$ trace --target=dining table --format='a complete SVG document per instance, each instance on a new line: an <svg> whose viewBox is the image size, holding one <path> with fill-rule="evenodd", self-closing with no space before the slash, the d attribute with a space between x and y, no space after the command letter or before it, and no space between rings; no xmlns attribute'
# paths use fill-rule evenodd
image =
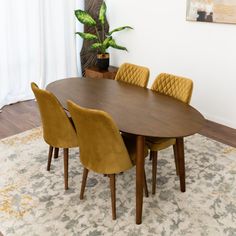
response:
<svg viewBox="0 0 236 236"><path fill-rule="evenodd" d="M150 89L133 85L120 81L105 79L97 79L81 77L75 77L58 80L47 85L46 89L54 94L62 105L64 109L68 111L67 105L67 101L70 100L86 108L102 110L110 114L121 132L131 134L136 136L136 224L142 224L143 194L144 166L144 158L145 137L176 138L176 143L179 169L180 189L183 193L186 190L185 183L184 137L192 135L200 131L204 124L205 120L202 114L197 110L191 106L176 99L159 93Z"/></svg>

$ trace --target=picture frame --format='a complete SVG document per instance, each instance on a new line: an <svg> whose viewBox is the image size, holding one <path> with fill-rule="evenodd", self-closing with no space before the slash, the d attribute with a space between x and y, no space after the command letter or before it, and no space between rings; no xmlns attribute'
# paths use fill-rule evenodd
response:
<svg viewBox="0 0 236 236"><path fill-rule="evenodd" d="M187 0L186 19L186 20L191 21L209 22L212 23L223 23L236 24L236 0Z"/></svg>

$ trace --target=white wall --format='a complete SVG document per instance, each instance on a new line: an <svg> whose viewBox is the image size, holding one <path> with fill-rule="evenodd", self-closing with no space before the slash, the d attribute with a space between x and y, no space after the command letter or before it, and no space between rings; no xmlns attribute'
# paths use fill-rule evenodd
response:
<svg viewBox="0 0 236 236"><path fill-rule="evenodd" d="M148 0L144 1L130 0L106 0L108 8L107 14L111 29L118 26L129 25L135 28L133 31L120 32L115 35L118 43L127 47L129 51L128 53L121 51L111 49L111 64L118 66L125 61L135 63L149 67L151 71L149 88L157 74L164 72L173 73L191 78L194 82L194 90L191 105L198 109L208 119L231 127L236 129L236 29L236 25L204 23L198 22L188 22L185 20L186 10L186 1L174 0Z"/></svg>

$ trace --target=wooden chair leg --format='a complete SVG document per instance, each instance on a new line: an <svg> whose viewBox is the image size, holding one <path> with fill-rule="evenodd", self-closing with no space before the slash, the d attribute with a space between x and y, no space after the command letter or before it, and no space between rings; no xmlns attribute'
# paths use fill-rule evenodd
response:
<svg viewBox="0 0 236 236"><path fill-rule="evenodd" d="M150 151L149 160L152 161L152 151Z"/></svg>
<svg viewBox="0 0 236 236"><path fill-rule="evenodd" d="M86 185L87 178L89 170L85 168L84 167L82 181L80 195L80 197L81 201L84 197L84 193Z"/></svg>
<svg viewBox="0 0 236 236"><path fill-rule="evenodd" d="M173 146L174 157L175 161L176 173L176 175L179 176L179 169L178 158L177 154L178 156L177 147L175 143Z"/></svg>
<svg viewBox="0 0 236 236"><path fill-rule="evenodd" d="M49 146L48 160L47 167L47 171L50 171L52 157L53 151L53 147L51 146Z"/></svg>
<svg viewBox="0 0 236 236"><path fill-rule="evenodd" d="M177 158L178 156L179 172L180 186L181 192L185 192L186 191L185 178L185 165L184 148L184 141L182 137L178 138L176 138L177 154L178 152Z"/></svg>
<svg viewBox="0 0 236 236"><path fill-rule="evenodd" d="M58 158L59 148L55 148L54 151L54 159L57 159Z"/></svg>
<svg viewBox="0 0 236 236"><path fill-rule="evenodd" d="M116 220L116 196L115 181L115 174L111 174L109 175L110 181L111 196L112 212L112 219L115 220Z"/></svg>
<svg viewBox="0 0 236 236"><path fill-rule="evenodd" d="M69 189L68 188L68 162L69 154L69 150L68 148L64 148L63 150L64 154L64 178L65 190Z"/></svg>
<svg viewBox="0 0 236 236"><path fill-rule="evenodd" d="M146 174L144 169L144 187L143 185L144 189L145 197L149 197L148 186L147 187Z"/></svg>
<svg viewBox="0 0 236 236"><path fill-rule="evenodd" d="M156 151L151 151L152 155L152 194L155 195L156 191L156 180L157 176L156 178L157 174L157 160L158 152Z"/></svg>

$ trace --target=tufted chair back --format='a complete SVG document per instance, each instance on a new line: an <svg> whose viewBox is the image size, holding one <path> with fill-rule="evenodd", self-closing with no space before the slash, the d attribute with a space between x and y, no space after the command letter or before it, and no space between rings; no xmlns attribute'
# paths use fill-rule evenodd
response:
<svg viewBox="0 0 236 236"><path fill-rule="evenodd" d="M188 104L190 103L191 95L192 97L193 84L192 80L182 77L165 73L162 73L156 78L151 88L153 90L166 95L170 96ZM179 174L180 180L185 181L185 170L179 171L179 161L178 152L176 144L176 138L158 138L146 137L146 143L150 150L150 155L152 158L152 194L155 194L156 190L156 177L157 161L158 151L166 148L173 145L174 155L175 158L176 172L178 176Z"/></svg>
<svg viewBox="0 0 236 236"><path fill-rule="evenodd" d="M162 74L158 75L153 84L151 88L151 89L163 94L173 97L185 103L189 104L191 99L193 87L193 83L192 80L182 77L165 73L160 73Z"/></svg>
<svg viewBox="0 0 236 236"><path fill-rule="evenodd" d="M102 111L83 108L76 104L68 100L68 107L77 131L78 140L80 144L80 160L83 165L86 169L91 170L98 173L107 174L112 174L121 172L129 169L133 166L127 150L119 131L116 125L110 116L106 112Z"/></svg>
<svg viewBox="0 0 236 236"><path fill-rule="evenodd" d="M123 81L130 84L135 85L142 87L147 87L148 82L149 78L149 69L145 67L140 66L128 63L125 63L121 65L116 75L115 80L119 81Z"/></svg>

